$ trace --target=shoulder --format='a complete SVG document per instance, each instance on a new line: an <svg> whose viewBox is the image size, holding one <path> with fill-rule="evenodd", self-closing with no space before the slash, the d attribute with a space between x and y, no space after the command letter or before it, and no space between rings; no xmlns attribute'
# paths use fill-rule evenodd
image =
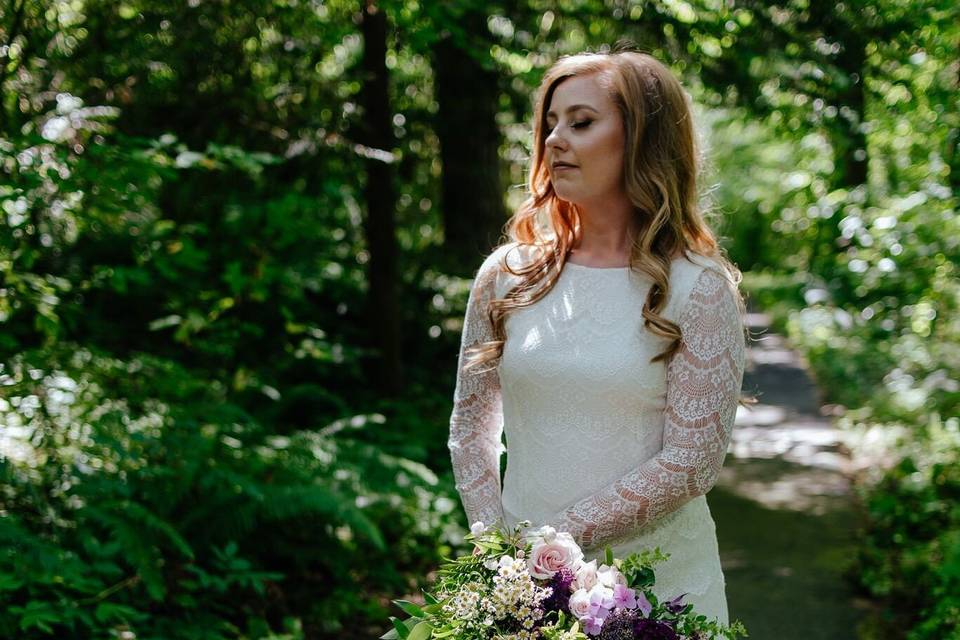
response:
<svg viewBox="0 0 960 640"><path fill-rule="evenodd" d="M475 282L480 283L485 283L496 282L500 274L503 270L504 259L515 244L511 242L497 247L483 260L476 273Z"/></svg>
<svg viewBox="0 0 960 640"><path fill-rule="evenodd" d="M691 300L696 298L702 303L709 301L717 305L730 306L737 310L738 289L739 281L719 259L688 251L684 255L676 258L671 262L670 287L667 309L675 322L691 305Z"/></svg>
<svg viewBox="0 0 960 640"><path fill-rule="evenodd" d="M473 291L481 291L488 296L498 295L503 279L501 274L505 273L504 264L518 243L510 242L498 246L484 259L476 272L472 287Z"/></svg>
<svg viewBox="0 0 960 640"><path fill-rule="evenodd" d="M504 258L510 254L520 244L516 242L508 242L500 245L494 248L492 252L484 259L478 271L478 275L502 270Z"/></svg>
<svg viewBox="0 0 960 640"><path fill-rule="evenodd" d="M687 251L682 255L674 258L671 263L671 281L676 280L681 282L685 280L695 280L705 271L711 271L717 276L727 280L732 284L736 285L732 275L719 259L707 256L691 251Z"/></svg>
<svg viewBox="0 0 960 640"><path fill-rule="evenodd" d="M488 256L484 264L488 265L492 268L495 261L502 271L504 263L513 269L521 268L532 263L535 259L541 255L537 246L530 244L524 244L517 241L511 241L500 245L494 249L492 253Z"/></svg>
<svg viewBox="0 0 960 640"><path fill-rule="evenodd" d="M537 250L535 246L514 241L510 241L496 247L484 260L477 271L476 282L493 283L501 289L512 280L511 275L507 268L516 270L531 263L536 256Z"/></svg>

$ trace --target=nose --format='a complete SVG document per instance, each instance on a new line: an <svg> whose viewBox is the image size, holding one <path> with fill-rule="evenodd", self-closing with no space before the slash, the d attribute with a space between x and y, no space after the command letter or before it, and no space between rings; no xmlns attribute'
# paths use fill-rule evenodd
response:
<svg viewBox="0 0 960 640"><path fill-rule="evenodd" d="M555 125L551 132L547 136L545 140L545 146L549 148L563 148L566 143L564 139L559 136L558 131L559 127Z"/></svg>

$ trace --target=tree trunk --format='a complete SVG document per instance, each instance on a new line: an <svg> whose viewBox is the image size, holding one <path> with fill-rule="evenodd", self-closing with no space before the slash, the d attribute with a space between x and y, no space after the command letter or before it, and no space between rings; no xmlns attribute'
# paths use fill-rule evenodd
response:
<svg viewBox="0 0 960 640"><path fill-rule="evenodd" d="M392 395L400 392L403 382L401 345L402 341L401 318L398 288L398 246L396 236L395 206L396 202L392 165L374 157L364 160L367 178L364 192L367 209L364 226L369 253L368 270L368 327L374 342L380 353L379 361L371 363L370 371L373 382L380 391ZM361 28L364 40L363 67L364 79L360 102L363 110L363 121L359 124L362 143L376 149L391 150L394 146L390 111L388 73L385 61L387 25L384 9L377 6L376 0L365 0Z"/></svg>
<svg viewBox="0 0 960 640"><path fill-rule="evenodd" d="M848 107L854 115L852 121L839 116L834 134L834 141L837 154L839 172L834 186L852 188L867 182L868 170L867 140L861 126L865 116L865 76L866 70L865 43L855 38L848 44L849 48L839 64L850 81L849 86L839 94L837 101L840 107Z"/></svg>
<svg viewBox="0 0 960 640"><path fill-rule="evenodd" d="M949 183L953 191L955 197L960 197L960 125L952 127L947 137L946 161L949 167ZM960 94L960 73L959 71L953 82L954 95ZM953 122L956 123L960 120L960 113L953 112Z"/></svg>
<svg viewBox="0 0 960 640"><path fill-rule="evenodd" d="M830 181L830 189L853 189L867 182L869 163L866 135L862 128L866 107L866 89L865 84L867 69L866 51L867 41L862 33L846 22L842 10L828 0L819 0L810 4L810 15L822 28L827 41L842 43L843 50L835 63L848 84L837 89L831 100L840 113L826 129L834 151L835 169ZM811 252L809 270L831 280L836 274L835 254L838 250L840 212L836 211L829 217L815 219L815 240ZM847 272L843 269L842 276L835 284L839 287L848 286Z"/></svg>
<svg viewBox="0 0 960 640"><path fill-rule="evenodd" d="M499 92L496 72L482 67L448 32L444 32L435 46L433 63L435 74L436 98L439 106L435 126L440 143L442 166L442 205L444 229L444 243L450 257L449 268L456 272L472 274L499 239L506 219L499 152L500 133L496 120ZM488 43L486 17L481 11L469 10L459 20L466 34L471 34L484 43ZM484 52L488 47L473 47Z"/></svg>
<svg viewBox="0 0 960 640"><path fill-rule="evenodd" d="M830 189L853 189L867 182L868 170L867 138L861 127L865 114L865 77L866 67L864 43L855 38L845 45L849 47L847 55L839 65L851 83L845 90L838 92L836 102L838 109L849 108L849 119L840 114L827 131L834 151L835 167L830 182ZM836 210L830 217L815 219L816 238L811 257L810 270L823 276L830 274L836 263L834 255L839 249L837 242L841 237L839 227L841 212Z"/></svg>

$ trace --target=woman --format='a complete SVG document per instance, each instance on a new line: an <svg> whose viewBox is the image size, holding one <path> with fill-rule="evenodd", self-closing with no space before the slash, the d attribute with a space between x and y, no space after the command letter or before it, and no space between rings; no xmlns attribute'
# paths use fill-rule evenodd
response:
<svg viewBox="0 0 960 640"><path fill-rule="evenodd" d="M523 520L571 532L589 560L601 558L605 544L620 558L635 550L658 546L672 558L657 567L657 594L659 598L681 595L701 613L728 624L728 613L714 524L705 497L717 479L727 449L743 377L745 342L739 270L727 261L697 207L697 150L688 96L668 68L649 55L628 49L605 54L587 53L560 59L545 75L537 97L529 198L507 224L510 241L496 248L479 269L468 300L448 443L458 490L470 522L503 523L510 527ZM509 454L501 493L499 467L504 432Z"/></svg>

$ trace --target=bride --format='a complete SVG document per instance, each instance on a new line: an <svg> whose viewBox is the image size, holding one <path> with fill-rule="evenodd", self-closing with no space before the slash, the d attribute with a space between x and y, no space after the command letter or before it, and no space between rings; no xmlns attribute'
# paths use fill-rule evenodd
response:
<svg viewBox="0 0 960 640"><path fill-rule="evenodd" d="M523 520L570 532L584 550L586 560L600 559L607 544L617 557L656 545L672 557L657 567L656 595L661 599L685 594L697 611L728 625L728 611L714 523L705 496L715 483L724 460L736 412L745 364L744 305L738 289L741 273L724 255L697 206L698 155L689 98L669 69L649 55L628 49L607 53L586 53L562 58L547 71L537 95L528 199L506 225L510 239L485 258L473 283L466 310L448 444L458 490L470 524L503 522L508 528ZM501 491L499 459L503 451L509 452Z"/></svg>

